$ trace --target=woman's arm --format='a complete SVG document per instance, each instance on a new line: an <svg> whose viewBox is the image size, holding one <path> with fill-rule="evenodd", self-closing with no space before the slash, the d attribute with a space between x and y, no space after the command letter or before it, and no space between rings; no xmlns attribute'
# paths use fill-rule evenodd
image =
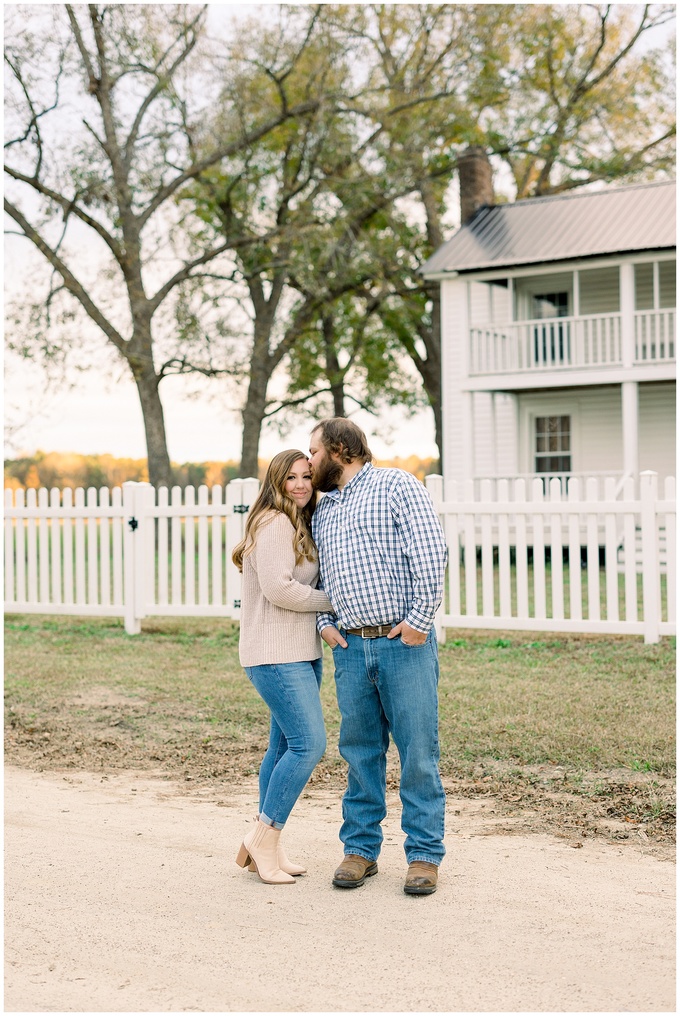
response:
<svg viewBox="0 0 680 1016"><path fill-rule="evenodd" d="M295 565L295 553L293 547L294 528L288 518L283 513L279 513L271 521L258 528L255 548L253 552L253 562L261 589L265 597L274 604L285 609L303 612L307 611L314 612L332 610L332 605L325 593L298 581L293 576L293 569Z"/></svg>

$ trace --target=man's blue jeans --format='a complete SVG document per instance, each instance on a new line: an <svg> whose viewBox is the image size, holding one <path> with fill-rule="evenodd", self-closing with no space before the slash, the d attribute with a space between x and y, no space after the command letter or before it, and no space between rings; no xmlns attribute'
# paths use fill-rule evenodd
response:
<svg viewBox="0 0 680 1016"><path fill-rule="evenodd" d="M339 750L349 767L347 790L343 798L340 838L347 854L357 854L371 860L377 859L383 838L380 824L386 814L386 757L391 733L399 753L401 765L400 795L402 804L402 828L406 836L404 847L408 864L419 859L439 865L444 855L445 795L439 774L438 705L437 691L439 671L436 637L432 630L423 646L410 647L397 638L364 639L341 631L349 645L347 649L338 646L333 649L337 695L341 718Z"/></svg>
<svg viewBox="0 0 680 1016"><path fill-rule="evenodd" d="M309 662L263 665L245 668L246 674L271 711L270 740L259 772L260 820L279 829L283 827L298 798L326 748L326 736L319 692L322 674L322 658Z"/></svg>

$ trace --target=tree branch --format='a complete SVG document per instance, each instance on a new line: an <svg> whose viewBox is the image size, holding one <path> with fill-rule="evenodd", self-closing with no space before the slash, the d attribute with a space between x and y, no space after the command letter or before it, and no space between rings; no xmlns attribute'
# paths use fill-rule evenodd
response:
<svg viewBox="0 0 680 1016"><path fill-rule="evenodd" d="M158 79L140 105L123 148L125 166L130 167L133 153L133 147L137 140L142 121L152 103L171 80L176 71L188 57L195 47L199 37L195 33L192 38L186 42L185 46L168 69L158 75ZM204 15L208 5L204 5L194 19L183 29L181 37L186 39ZM160 68L160 64L172 47L161 58L156 68Z"/></svg>
<svg viewBox="0 0 680 1016"><path fill-rule="evenodd" d="M157 192L146 208L138 217L138 223L140 230L158 208L181 186L218 162L246 148L260 139L290 118L314 111L319 105L319 101L315 100L298 104L287 112L276 117L260 127L249 132L240 139L218 149L198 162L189 167Z"/></svg>
<svg viewBox="0 0 680 1016"><path fill-rule="evenodd" d="M25 183L41 194L58 204L63 209L65 222L69 215L73 214L96 232L104 241L110 249L120 265L123 258L123 253L117 241L99 221L95 219L77 205L78 196L70 199L46 186L35 177L29 177L6 164L4 168L6 173L12 178L20 182Z"/></svg>
<svg viewBox="0 0 680 1016"><path fill-rule="evenodd" d="M316 390L298 398L279 402L276 408L264 412L263 419L269 418L284 409L300 405L319 395L333 392L331 387Z"/></svg>
<svg viewBox="0 0 680 1016"><path fill-rule="evenodd" d="M65 288L76 298L90 318L94 321L112 343L123 355L127 355L128 341L124 339L98 308L83 286L71 272L63 261L15 206L5 198L4 203L5 210L21 228L24 234L53 266L63 279Z"/></svg>

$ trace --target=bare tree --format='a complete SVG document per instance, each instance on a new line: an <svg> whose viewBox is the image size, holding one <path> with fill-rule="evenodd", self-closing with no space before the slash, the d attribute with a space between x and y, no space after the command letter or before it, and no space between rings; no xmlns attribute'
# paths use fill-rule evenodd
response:
<svg viewBox="0 0 680 1016"><path fill-rule="evenodd" d="M74 303L128 367L137 387L144 420L150 479L155 485L170 484L171 474L159 384L168 374L195 371L210 375L226 369L212 361L209 344L176 346L163 359L158 333L175 328L171 303L212 263L248 239L224 237L199 249L177 230L176 198L183 187L208 169L250 147L280 125L315 108L313 100L304 99L290 106L281 94L260 105L248 121L224 113L221 136L201 137L206 104L211 100L208 75L200 82L197 56L205 22L205 6L90 5L86 8L65 5L48 25L38 8L15 9L6 34L6 62L11 75L5 171L8 181L5 209L21 235L33 244L53 270L53 282L42 304L49 326L59 307L72 318ZM82 237L94 237L107 257L96 273L91 270L91 257L82 253ZM29 339L24 351L35 352Z"/></svg>

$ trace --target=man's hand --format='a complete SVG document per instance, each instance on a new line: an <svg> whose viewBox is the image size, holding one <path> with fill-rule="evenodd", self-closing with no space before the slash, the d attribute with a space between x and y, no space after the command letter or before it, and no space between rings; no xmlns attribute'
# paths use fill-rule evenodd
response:
<svg viewBox="0 0 680 1016"><path fill-rule="evenodd" d="M425 643L428 637L428 633L423 633L411 627L406 621L402 621L397 625L388 633L387 638L392 639L400 636L402 641L408 645L421 645Z"/></svg>
<svg viewBox="0 0 680 1016"><path fill-rule="evenodd" d="M322 639L332 648L339 645L343 648L347 648L348 644L337 629L331 625L322 630L321 635Z"/></svg>

